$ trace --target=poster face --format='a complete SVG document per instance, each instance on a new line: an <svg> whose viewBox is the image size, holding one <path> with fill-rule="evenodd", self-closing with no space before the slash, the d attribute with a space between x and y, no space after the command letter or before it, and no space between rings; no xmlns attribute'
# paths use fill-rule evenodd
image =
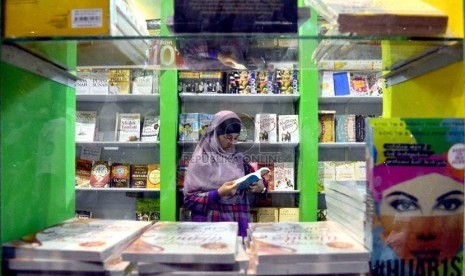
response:
<svg viewBox="0 0 465 276"><path fill-rule="evenodd" d="M464 119L391 119L371 119L370 123L368 147L370 154L368 162L368 188L373 205L372 230L372 255L371 266L375 275L462 275L462 261L463 247L465 150Z"/></svg>
<svg viewBox="0 0 465 276"><path fill-rule="evenodd" d="M293 0L236 0L232 1L224 0L175 0L174 24L175 32L180 33L212 32L219 33L251 32L266 33L297 33L297 1Z"/></svg>

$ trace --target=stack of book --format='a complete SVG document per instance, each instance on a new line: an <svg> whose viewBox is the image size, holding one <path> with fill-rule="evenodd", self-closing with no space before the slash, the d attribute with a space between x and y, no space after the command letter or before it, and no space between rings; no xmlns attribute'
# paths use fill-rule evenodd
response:
<svg viewBox="0 0 465 276"><path fill-rule="evenodd" d="M367 273L370 254L366 248L346 234L337 223L329 221L323 222L253 223L249 225L248 246L250 261L249 273L259 275L299 275L311 273L316 274L361 273Z"/></svg>
<svg viewBox="0 0 465 276"><path fill-rule="evenodd" d="M128 275L134 266L130 262L121 260L121 251L130 244L150 226L150 222L122 220L80 219L75 218L26 236L20 239L5 243L3 247L4 268L7 275L37 275L41 274L49 275Z"/></svg>
<svg viewBox="0 0 465 276"><path fill-rule="evenodd" d="M245 275L248 265L248 258L238 242L237 234L238 228L237 223L233 222L157 222L132 244L122 252L123 260L136 263L138 275Z"/></svg>

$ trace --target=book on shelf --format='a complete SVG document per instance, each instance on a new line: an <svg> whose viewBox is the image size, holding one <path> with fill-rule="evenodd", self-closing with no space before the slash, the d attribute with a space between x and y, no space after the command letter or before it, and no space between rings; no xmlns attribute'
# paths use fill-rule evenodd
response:
<svg viewBox="0 0 465 276"><path fill-rule="evenodd" d="M337 181L355 181L356 177L355 176L355 162L353 161L335 161L335 168L336 174L335 176Z"/></svg>
<svg viewBox="0 0 465 276"><path fill-rule="evenodd" d="M463 199L465 168L465 120L461 118L373 118L369 120L367 147L367 210L371 210L371 244L366 245L372 250L371 267L374 273L381 275L387 273L387 267L391 268L392 273L406 275L421 271L426 275L434 274L437 269L444 271L454 271L459 275L463 275L462 266L463 244L463 214L464 210ZM429 263L439 264L437 268L429 267ZM404 266L395 266L396 263L404 263Z"/></svg>
<svg viewBox="0 0 465 276"><path fill-rule="evenodd" d="M95 161L92 166L92 168L90 178L90 186L96 188L105 188L109 187L111 174L111 167L108 161Z"/></svg>
<svg viewBox="0 0 465 276"><path fill-rule="evenodd" d="M225 93L224 84L224 79L223 72L217 71L178 71L178 93Z"/></svg>
<svg viewBox="0 0 465 276"><path fill-rule="evenodd" d="M147 188L148 167L148 165L144 164L132 164L134 165L130 165L130 187L133 188Z"/></svg>
<svg viewBox="0 0 465 276"><path fill-rule="evenodd" d="M424 1L420 0L403 1L399 0L364 0L352 1L330 0L307 0L308 3L322 16L328 21L338 27L339 32L344 33L354 33L358 35L395 35L418 36L441 36L447 31L448 15L440 9Z"/></svg>
<svg viewBox="0 0 465 276"><path fill-rule="evenodd" d="M336 111L332 110L319 110L318 113L319 129L318 142L324 143L331 142L335 142L335 117Z"/></svg>
<svg viewBox="0 0 465 276"><path fill-rule="evenodd" d="M294 166L295 166L294 162L275 162L274 165L274 189L272 190L279 191L286 191L295 190L295 179Z"/></svg>
<svg viewBox="0 0 465 276"><path fill-rule="evenodd" d="M131 76L131 70L129 69L109 69L109 93L107 94L117 95L130 94Z"/></svg>
<svg viewBox="0 0 465 276"><path fill-rule="evenodd" d="M334 72L333 75L334 95L337 96L349 96L351 89L350 91L349 73L347 72Z"/></svg>
<svg viewBox="0 0 465 276"><path fill-rule="evenodd" d="M102 69L97 68L93 68L91 74L92 78L92 82L90 90L90 94L99 95L105 95L109 93L109 69L102 68Z"/></svg>
<svg viewBox="0 0 465 276"><path fill-rule="evenodd" d="M299 141L299 120L298 115L278 115L278 142L285 142L298 143Z"/></svg>
<svg viewBox="0 0 465 276"><path fill-rule="evenodd" d="M356 119L354 114L336 114L335 117L335 142L356 142L355 128L356 126L355 119Z"/></svg>
<svg viewBox="0 0 465 276"><path fill-rule="evenodd" d="M81 159L76 159L75 164L75 186L80 188L85 187L90 187L90 180L93 162L91 160Z"/></svg>
<svg viewBox="0 0 465 276"><path fill-rule="evenodd" d="M266 223L267 222L278 222L279 220L279 211L277 207L259 207L257 213L257 218L258 222Z"/></svg>
<svg viewBox="0 0 465 276"><path fill-rule="evenodd" d="M297 2L289 0L279 0L270 2L252 1L220 2L212 2L208 0L202 0L193 2L186 0L176 0L174 4L174 33L197 33L201 32L224 33L296 33L298 26L298 13Z"/></svg>
<svg viewBox="0 0 465 276"><path fill-rule="evenodd" d="M147 95L154 94L158 93L158 85L159 83L158 78L159 78L158 74L155 70L139 69L133 69L131 73L131 94L138 95Z"/></svg>
<svg viewBox="0 0 465 276"><path fill-rule="evenodd" d="M147 165L147 189L160 189L160 164L152 163L151 163Z"/></svg>
<svg viewBox="0 0 465 276"><path fill-rule="evenodd" d="M282 66L277 66L275 72L276 72L275 77L276 89L275 93L278 94L294 94L294 95L299 93L298 86L299 88L298 70L295 65L280 65Z"/></svg>
<svg viewBox="0 0 465 276"><path fill-rule="evenodd" d="M299 208L289 208L291 207L285 208L281 207L280 209L279 207L278 221L281 222L298 222L300 221L299 214Z"/></svg>
<svg viewBox="0 0 465 276"><path fill-rule="evenodd" d="M97 130L98 116L96 111L76 111L75 134L75 142L91 142L95 140Z"/></svg>
<svg viewBox="0 0 465 276"><path fill-rule="evenodd" d="M158 197L156 198L137 198L136 203L136 220L141 221L150 221L155 222L160 220L160 198Z"/></svg>
<svg viewBox="0 0 465 276"><path fill-rule="evenodd" d="M272 68L265 68L261 70L259 70L251 71L251 78L252 84L251 88L252 88L251 94L273 94L274 92L275 76L274 71L276 71Z"/></svg>
<svg viewBox="0 0 465 276"><path fill-rule="evenodd" d="M123 259L127 261L141 263L145 262L156 263L176 263L221 264L231 264L235 263L235 257L237 250L237 235L238 227L236 222L176 222L160 221L153 225L128 247L122 253Z"/></svg>
<svg viewBox="0 0 465 276"><path fill-rule="evenodd" d="M129 188L130 184L130 166L129 164L121 163L112 163L111 166L110 183L110 187L115 188Z"/></svg>
<svg viewBox="0 0 465 276"><path fill-rule="evenodd" d="M206 132L208 127L213 119L214 114L199 113L198 117L199 123L199 140Z"/></svg>
<svg viewBox="0 0 465 276"><path fill-rule="evenodd" d="M234 184L237 185L237 192L245 190L248 186L253 186L258 181L263 179L264 175L270 173L270 169L267 167L263 167L255 171L237 179L236 180Z"/></svg>
<svg viewBox="0 0 465 276"><path fill-rule="evenodd" d="M79 219L73 218L58 224L9 242L3 244L4 257L7 259L15 258L40 258L54 260L65 260L95 262L104 262L110 257L120 252L133 241L149 227L151 223L126 220L92 219Z"/></svg>
<svg viewBox="0 0 465 276"><path fill-rule="evenodd" d="M159 141L160 121L160 117L158 116L151 115L147 115L145 116L144 116L142 128L141 133L141 141L154 142Z"/></svg>
<svg viewBox="0 0 465 276"><path fill-rule="evenodd" d="M262 113L264 114L255 114L255 142L261 143L264 142L277 142L277 131L278 125L277 118L277 114Z"/></svg>
<svg viewBox="0 0 465 276"><path fill-rule="evenodd" d="M198 141L199 139L199 129L200 131L199 122L199 113L182 113L180 114L179 115L179 141Z"/></svg>
<svg viewBox="0 0 465 276"><path fill-rule="evenodd" d="M140 140L141 128L141 117L140 113L117 113L116 116L115 139L115 141L122 142L132 142Z"/></svg>
<svg viewBox="0 0 465 276"><path fill-rule="evenodd" d="M91 69L77 69L76 72L76 77L78 78L75 83L76 95L85 94L90 94L92 82L92 73Z"/></svg>
<svg viewBox="0 0 465 276"><path fill-rule="evenodd" d="M335 90L333 76L333 71L320 71L320 97L334 97L335 95Z"/></svg>

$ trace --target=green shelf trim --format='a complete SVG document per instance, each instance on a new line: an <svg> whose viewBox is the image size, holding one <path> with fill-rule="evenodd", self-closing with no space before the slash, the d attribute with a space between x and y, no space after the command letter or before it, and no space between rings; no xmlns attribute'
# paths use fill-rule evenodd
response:
<svg viewBox="0 0 465 276"><path fill-rule="evenodd" d="M160 176L161 180L160 195L160 219L164 221L176 221L177 215L177 192L176 179L177 157L177 140L178 110L177 79L177 70L160 71L160 124L161 128L160 135L160 161L161 167ZM161 30L161 34L165 35L169 33L164 19L173 15L174 9L174 2L171 0L163 0L161 6L161 15L162 21Z"/></svg>
<svg viewBox="0 0 465 276"><path fill-rule="evenodd" d="M317 181L318 173L318 90L319 86L318 77L318 70L311 57L314 50L317 46L317 41L311 40L299 40L299 57L300 69L299 81L300 99L297 107L298 109L300 129L300 145L298 154L297 175L297 181L300 192L299 204L300 212L300 221L317 221L317 215L318 189ZM309 21L302 25L299 29L299 35L313 35L318 33L317 18L312 10L312 15ZM304 1L299 1L300 6Z"/></svg>

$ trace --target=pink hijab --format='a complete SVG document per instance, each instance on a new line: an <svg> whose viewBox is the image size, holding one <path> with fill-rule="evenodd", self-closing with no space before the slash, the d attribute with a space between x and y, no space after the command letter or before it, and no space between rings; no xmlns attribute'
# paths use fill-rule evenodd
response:
<svg viewBox="0 0 465 276"><path fill-rule="evenodd" d="M184 195L187 195L199 192L207 192L218 188L224 183L228 181L234 180L244 175L244 157L242 153L232 152L228 152L223 149L220 144L217 135L217 128L226 120L234 118L240 120L235 112L224 110L215 114L206 132L200 140L194 151L188 166L184 186Z"/></svg>

